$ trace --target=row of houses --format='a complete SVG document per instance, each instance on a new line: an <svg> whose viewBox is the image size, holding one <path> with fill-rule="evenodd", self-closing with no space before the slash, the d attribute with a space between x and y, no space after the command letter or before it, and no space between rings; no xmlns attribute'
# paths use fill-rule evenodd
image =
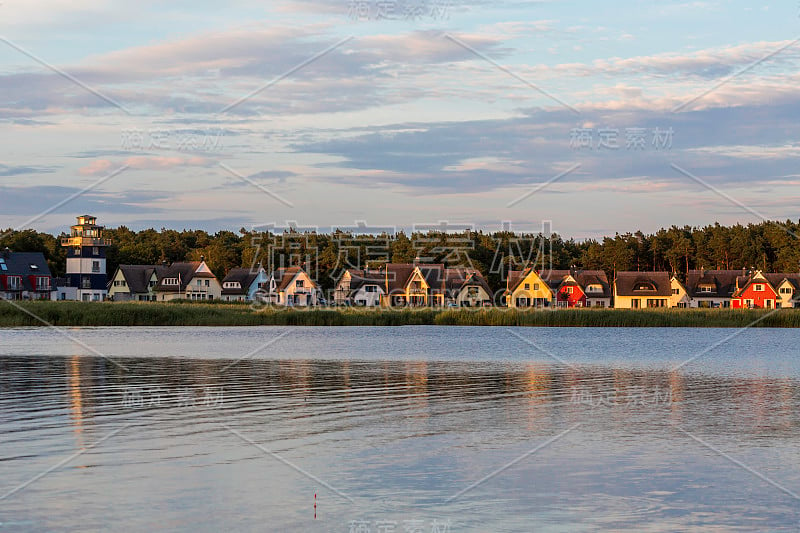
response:
<svg viewBox="0 0 800 533"><path fill-rule="evenodd" d="M609 307L630 309L651 308L800 308L800 273L765 273L761 271L749 272L745 270L691 270L685 283L667 272L618 272L613 282L609 283L606 273L600 270L538 270L531 268L508 272L504 289L493 292L479 271L465 268L447 268L441 264L388 264L377 270L347 270L336 285L333 298L338 305L378 306L449 306L468 307L497 305L515 308L544 308Z"/></svg>
<svg viewBox="0 0 800 533"><path fill-rule="evenodd" d="M194 262L176 262L169 265L119 265L109 282L108 295L112 301L168 301L178 299L201 301L258 301L287 306L311 306L318 305L323 301L319 287L301 267L282 268L269 273L260 265L253 268L232 268L220 283L203 259Z"/></svg>
<svg viewBox="0 0 800 533"><path fill-rule="evenodd" d="M564 307L667 308L697 307L716 308L800 308L800 273L769 273L740 270L691 270L684 283L668 272L617 272L611 284L602 270L539 270L531 268L508 271L504 288L494 292L478 270L470 268L449 268L442 264L416 263L389 263L378 269L347 269L339 279L333 292L333 301L338 305L375 306L450 306L465 307L504 306L516 308ZM53 278L42 253L13 252L7 249L0 252L0 297L7 299L25 299L145 301L194 300L253 301L288 306L312 306L327 303L317 283L299 266L282 268L269 272L259 265L254 268L233 268L220 283L202 257L200 261L155 265L120 265L108 281L106 267L106 249L110 244L95 216L81 215L61 242L67 253L65 278Z"/></svg>
<svg viewBox="0 0 800 533"><path fill-rule="evenodd" d="M448 268L441 264L390 264L377 269L347 269L335 286L332 299L335 304L369 307L482 307L498 305L514 308L549 308L609 307L629 309L652 308L800 308L800 273L766 273L759 270L690 270L685 283L667 272L618 272L611 284L602 270L538 270L530 268L508 273L504 289L493 292L479 270L468 268ZM119 265L103 290L103 298L81 298L70 277L53 279L43 253L11 252L7 248L0 252L0 298L15 300L23 299L145 301L193 300L252 301L287 306L314 306L327 303L318 284L300 267L281 268L268 273L260 264L254 268L233 268L220 282L202 258L198 261L156 265Z"/></svg>
<svg viewBox="0 0 800 533"><path fill-rule="evenodd" d="M689 270L685 283L667 272L653 272L627 271L617 272L613 283L609 284L604 271L561 270L539 271L528 270L509 273L505 294L507 305L511 307L609 307L628 309L653 308L774 308L800 308L800 273L765 273L759 270L752 272L745 270Z"/></svg>

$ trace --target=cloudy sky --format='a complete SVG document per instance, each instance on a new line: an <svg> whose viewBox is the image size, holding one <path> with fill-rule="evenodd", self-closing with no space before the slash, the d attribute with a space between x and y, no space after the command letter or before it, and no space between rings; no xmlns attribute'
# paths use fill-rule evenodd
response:
<svg viewBox="0 0 800 533"><path fill-rule="evenodd" d="M672 225L755 222L761 217L798 219L800 129L800 4L793 2L696 1L686 2L519 0L339 0L209 1L13 0L0 4L0 126L4 143L0 156L0 227L22 226L57 232L71 224L74 215L89 211L109 226L232 229L293 221L307 227L351 226L358 220L375 226L404 228L443 221L492 230L509 220L517 229L538 229L545 218L561 234L582 238Z"/></svg>

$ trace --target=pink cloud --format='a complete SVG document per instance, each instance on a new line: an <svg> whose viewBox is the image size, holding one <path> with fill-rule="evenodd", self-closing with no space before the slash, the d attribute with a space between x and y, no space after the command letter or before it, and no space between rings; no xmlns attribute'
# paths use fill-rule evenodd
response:
<svg viewBox="0 0 800 533"><path fill-rule="evenodd" d="M188 157L179 157L175 156L171 157L159 156L152 157L146 156L134 156L126 159L124 161L115 163L107 159L99 159L80 169L79 173L83 175L95 175L107 173L113 169L124 167L141 170L156 170L180 167L201 167L210 166L214 162L206 158L196 156Z"/></svg>

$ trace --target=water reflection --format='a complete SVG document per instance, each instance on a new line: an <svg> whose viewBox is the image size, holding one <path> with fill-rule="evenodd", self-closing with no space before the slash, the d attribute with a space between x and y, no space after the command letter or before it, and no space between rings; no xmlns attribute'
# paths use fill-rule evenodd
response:
<svg viewBox="0 0 800 533"><path fill-rule="evenodd" d="M231 523L247 528L304 528L346 531L352 519L401 521L403 516L450 517L453 529L517 529L563 525L636 530L643 518L669 525L663 529L742 525L767 529L796 523L796 501L681 434L675 426L698 435L784 485L800 488L798 465L800 382L794 377L727 376L589 365L570 367L540 363L324 360L246 360L228 368L231 360L156 358L121 359L129 373L98 357L0 357L0 458L9 484L22 482L68 454L85 448L125 423L133 426L70 466L83 469L86 477L70 477L69 470L46 477L0 505L0 512L18 514L38 529L55 527L54 516L78 525L80 507L115 503L114 515L135 529L159 525L140 514L158 499L173 528L215 529ZM447 497L573 424L581 424L575 432L448 505ZM268 454L273 452L353 497L354 506ZM320 513L316 523L307 511L310 494L320 493ZM227 425L268 449L267 453L231 436ZM193 515L209 504L215 517L204 522ZM102 516L94 526L116 528Z"/></svg>

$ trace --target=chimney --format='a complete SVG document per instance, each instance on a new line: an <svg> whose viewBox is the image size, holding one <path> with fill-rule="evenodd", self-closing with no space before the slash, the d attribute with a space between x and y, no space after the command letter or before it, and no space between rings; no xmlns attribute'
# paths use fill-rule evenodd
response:
<svg viewBox="0 0 800 533"><path fill-rule="evenodd" d="M204 262L205 258L204 254L203 256L202 254L200 257L201 262Z"/></svg>

